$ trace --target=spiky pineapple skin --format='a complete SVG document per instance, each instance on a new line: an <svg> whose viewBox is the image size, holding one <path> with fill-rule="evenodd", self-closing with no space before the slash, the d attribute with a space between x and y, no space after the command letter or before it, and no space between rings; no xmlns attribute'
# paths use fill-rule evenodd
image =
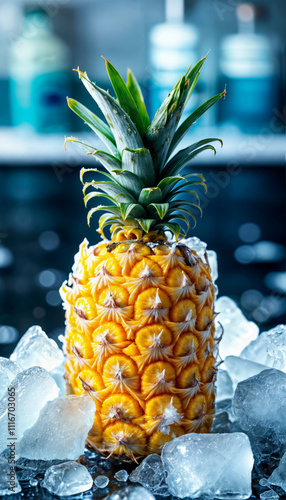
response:
<svg viewBox="0 0 286 500"><path fill-rule="evenodd" d="M116 243L106 242L90 247L86 240L81 244L78 258L68 283L63 285L61 291L66 311L66 335L65 339L67 392L74 394L88 393L94 400L96 405L94 424L87 437L87 445L103 454L129 458L134 460L152 453L160 453L164 444L175 437L190 432L209 432L214 412L214 386L216 374L216 346L214 319L214 289L208 263L200 259L195 252L182 245L157 242L129 241Z"/></svg>

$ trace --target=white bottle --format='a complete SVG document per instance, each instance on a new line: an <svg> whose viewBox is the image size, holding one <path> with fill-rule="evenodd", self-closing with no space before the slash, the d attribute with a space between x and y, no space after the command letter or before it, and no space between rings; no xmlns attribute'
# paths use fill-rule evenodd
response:
<svg viewBox="0 0 286 500"><path fill-rule="evenodd" d="M66 103L66 97L69 92L70 79L68 74L69 62L69 51L63 41L52 32L50 21L46 13L40 9L34 9L25 15L22 35L13 43L10 53L10 97L12 121L13 125L25 125L39 132L63 132L69 128L70 115Z"/></svg>

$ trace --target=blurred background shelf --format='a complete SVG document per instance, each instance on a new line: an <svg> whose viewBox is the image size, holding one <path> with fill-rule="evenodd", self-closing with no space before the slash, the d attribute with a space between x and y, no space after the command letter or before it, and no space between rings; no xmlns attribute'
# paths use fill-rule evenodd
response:
<svg viewBox="0 0 286 500"><path fill-rule="evenodd" d="M223 127L201 127L185 137L181 144L183 149L189 144L205 137L214 137L223 138L224 145L221 150L219 143L216 147L218 153L215 157L208 151L192 160L192 165L207 165L211 163L212 166L239 162L240 166L255 164L261 166L283 166L285 161L286 143L285 134L268 134L248 135L236 130L230 132L229 128ZM24 133L10 127L0 129L0 165L20 166L38 166L59 163L74 165L83 164L95 165L94 159L84 156L84 152L71 144L67 144L67 152L64 148L64 137L63 133L51 134ZM69 134L77 137L81 140L100 149L105 149L94 134L89 132L83 133L74 132Z"/></svg>

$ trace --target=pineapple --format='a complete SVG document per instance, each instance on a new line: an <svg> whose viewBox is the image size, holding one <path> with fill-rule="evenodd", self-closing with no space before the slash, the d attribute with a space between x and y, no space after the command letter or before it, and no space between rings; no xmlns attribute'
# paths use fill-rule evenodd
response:
<svg viewBox="0 0 286 500"><path fill-rule="evenodd" d="M204 139L176 153L175 149L185 134L201 115L226 93L221 93L208 100L179 125L182 112L196 84L205 59L204 57L182 77L162 104L151 123L148 116L140 88L132 72L128 69L127 84L114 67L106 60L106 69L118 100L91 82L86 73L77 70L80 79L103 113L108 125L77 101L68 98L68 105L102 140L110 151L99 150L72 137L65 139L79 145L103 165L104 170L99 172L93 168L82 168L81 173L85 204L97 197L107 200L107 205L97 205L88 212L88 224L95 211L104 211L99 220L99 232L104 241L90 247L86 239L81 244L72 273L61 289L66 315L66 335L65 339L67 392L73 394L87 394L95 401L96 409L93 426L87 438L87 446L106 456L135 461L151 453L160 453L164 444L175 437L191 432L209 432L214 411L217 342L214 323L214 288L207 259L203 260L183 240L189 227L189 219L196 222L196 214L201 212L196 186L206 188L203 175L182 171L196 155L207 149L216 150L210 143L221 140L214 138ZM111 241L105 239L104 230L110 225Z"/></svg>

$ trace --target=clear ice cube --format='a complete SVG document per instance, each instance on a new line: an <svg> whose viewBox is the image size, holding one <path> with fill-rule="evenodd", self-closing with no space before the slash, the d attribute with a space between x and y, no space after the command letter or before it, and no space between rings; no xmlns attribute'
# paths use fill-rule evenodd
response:
<svg viewBox="0 0 286 500"><path fill-rule="evenodd" d="M236 389L233 401L233 413L239 426L250 435L260 439L270 439L274 443L282 443L286 442L286 396L286 374L280 371L273 369L268 369L250 378L239 383Z"/></svg>
<svg viewBox="0 0 286 500"><path fill-rule="evenodd" d="M247 320L240 309L233 300L228 297L224 296L218 299L215 304L215 311L219 313L216 319L216 326L219 327L219 323L223 325L224 333L222 339L219 345L219 352L221 359L225 359L226 356L232 355L239 356L243 349L253 340L257 338L259 331L258 326L254 323Z"/></svg>
<svg viewBox="0 0 286 500"><path fill-rule="evenodd" d="M15 388L14 392L9 391L0 401L0 453L6 448L9 442L7 438L15 438L20 439L26 430L33 426L46 402L57 397L59 391L55 382L46 370L40 367L33 367L19 373L15 379L11 383L9 389ZM12 420L13 420L14 408L12 399L15 392L15 429ZM9 408L10 410L9 421L10 430L8 436L8 403L10 404Z"/></svg>
<svg viewBox="0 0 286 500"><path fill-rule="evenodd" d="M52 376L56 383L59 389L59 397L65 396L66 394L66 382L64 378L65 368L65 360L63 360L63 362L55 368L54 369L50 371L50 375Z"/></svg>
<svg viewBox="0 0 286 500"><path fill-rule="evenodd" d="M52 460L55 459L69 459L74 460L84 453L86 437L93 423L95 408L95 404L91 397L87 395L75 396L77 395L69 395L49 401L41 412L37 421L32 428L27 430L18 444L17 449L17 453L21 456L30 459Z"/></svg>
<svg viewBox="0 0 286 500"><path fill-rule="evenodd" d="M266 366L247 359L244 359L238 356L227 356L224 361L224 365L232 381L234 390L235 390L238 383L251 377L258 374L264 370L269 368Z"/></svg>
<svg viewBox="0 0 286 500"><path fill-rule="evenodd" d="M109 483L109 478L107 476L103 475L99 475L94 479L94 483L96 487L102 489L106 487Z"/></svg>
<svg viewBox="0 0 286 500"><path fill-rule="evenodd" d="M6 393L8 387L10 383L18 374L21 370L20 366L16 363L6 358L2 357L0 357L0 401L2 398Z"/></svg>
<svg viewBox="0 0 286 500"><path fill-rule="evenodd" d="M49 338L45 333L40 326L31 326L20 340L10 357L11 360L17 362L24 369L34 366L40 366L48 371L52 370L62 362L64 358L62 352L57 345L55 341Z"/></svg>
<svg viewBox="0 0 286 500"><path fill-rule="evenodd" d="M137 468L133 470L129 477L129 481L139 483L143 486L149 489L152 493L157 494L158 490L161 490L162 487L166 486L166 473L165 473L161 458L158 454L151 454L144 459Z"/></svg>
<svg viewBox="0 0 286 500"><path fill-rule="evenodd" d="M260 499L265 500L277 500L279 499L279 495L274 491L271 489L260 494Z"/></svg>
<svg viewBox="0 0 286 500"><path fill-rule="evenodd" d="M18 481L15 470L8 462L4 457L0 457L0 495L3 496L13 495L20 492L21 488Z"/></svg>
<svg viewBox="0 0 286 500"><path fill-rule="evenodd" d="M241 354L241 357L263 364L271 368L275 368L284 372L286 372L286 325L281 324L270 330L262 332L258 337L245 347Z"/></svg>
<svg viewBox="0 0 286 500"><path fill-rule="evenodd" d="M43 481L41 482L41 486L47 489L51 494L61 496L68 496L80 494L91 489L93 485L93 480L86 467L74 461L71 461L50 467L46 472Z"/></svg>
<svg viewBox="0 0 286 500"><path fill-rule="evenodd" d="M219 369L217 373L216 386L216 401L217 403L223 400L228 399L233 397L234 393L234 391L232 381L229 375L226 370Z"/></svg>
<svg viewBox="0 0 286 500"><path fill-rule="evenodd" d="M204 260L204 255L206 251L207 245L206 243L202 241L197 237L190 237L185 239L184 239L180 242L183 244L187 246L191 249L194 250L201 259Z"/></svg>
<svg viewBox="0 0 286 500"><path fill-rule="evenodd" d="M122 470L117 471L114 476L117 481L121 482L125 482L127 481L129 476L128 472L124 469L120 469Z"/></svg>
<svg viewBox="0 0 286 500"><path fill-rule="evenodd" d="M208 250L207 253L207 255L211 271L211 276L214 283L218 278L219 274L218 273L218 265L217 256L216 252L212 250Z"/></svg>
<svg viewBox="0 0 286 500"><path fill-rule="evenodd" d="M269 484L272 484L281 488L286 492L286 452L285 452L278 466L272 473L268 480Z"/></svg>
<svg viewBox="0 0 286 500"><path fill-rule="evenodd" d="M195 498L206 495L220 499L230 498L238 500L247 499L251 496L251 473L254 461L250 443L248 438L244 433L221 434L198 434L192 433L179 437L164 445L162 453L162 459L167 475L167 484L171 493L180 498L190 497Z"/></svg>
<svg viewBox="0 0 286 500"><path fill-rule="evenodd" d="M137 487L129 486L112 494L105 499L108 500L156 500L154 496L146 489L142 487Z"/></svg>

